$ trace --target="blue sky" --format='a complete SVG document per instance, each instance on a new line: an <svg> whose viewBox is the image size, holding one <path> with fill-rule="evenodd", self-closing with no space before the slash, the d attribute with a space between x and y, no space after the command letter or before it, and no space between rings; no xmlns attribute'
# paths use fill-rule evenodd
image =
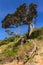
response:
<svg viewBox="0 0 43 65"><path fill-rule="evenodd" d="M15 9L20 6L19 5L23 4L21 3L26 3L28 5L31 3L36 3L38 6L38 14L37 21L36 25L37 23L36 27L38 28L43 26L43 0L0 0L0 40L6 38L4 37L8 37L8 35L9 34L5 33L5 29L2 29L1 25L2 26L1 22L8 13L12 13L17 10ZM12 28L11 30L15 32L15 33L18 32L18 29L22 35L24 33L27 31L28 27L27 26L23 26L21 27L20 27L17 29L18 28L14 29Z"/></svg>

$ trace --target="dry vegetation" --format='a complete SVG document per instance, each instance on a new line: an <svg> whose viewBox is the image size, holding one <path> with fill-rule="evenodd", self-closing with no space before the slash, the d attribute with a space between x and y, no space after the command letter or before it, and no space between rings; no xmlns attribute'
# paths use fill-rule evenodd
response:
<svg viewBox="0 0 43 65"><path fill-rule="evenodd" d="M15 65L24 65L21 63L26 60L25 59L27 59L27 57L29 57L29 52L31 52L34 46L33 44L33 42L28 41L24 43L22 46L20 42L21 42L21 37L15 37L15 38L13 37L13 41L12 38L7 39L0 41L0 64L4 63L4 65L14 65L15 64ZM43 65L43 28L37 29L32 33L31 39L34 41L37 47L37 55L35 54L35 56L34 57L32 57L28 60L28 62L26 63L26 65L28 64L29 65L30 62L30 65L34 64L33 65ZM16 58L19 57L20 60L19 63ZM3 43L5 43L3 44ZM8 43L6 44L6 43ZM10 40L9 40L10 39ZM7 42L6 41L7 41ZM6 64L5 64L6 63Z"/></svg>

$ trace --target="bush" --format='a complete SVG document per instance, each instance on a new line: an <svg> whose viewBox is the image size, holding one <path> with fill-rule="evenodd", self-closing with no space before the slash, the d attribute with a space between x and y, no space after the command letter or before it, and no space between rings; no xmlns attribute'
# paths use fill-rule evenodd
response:
<svg viewBox="0 0 43 65"><path fill-rule="evenodd" d="M13 42L15 38L16 37L12 37L8 38L9 43L10 42Z"/></svg>
<svg viewBox="0 0 43 65"><path fill-rule="evenodd" d="M6 44L10 43L8 42L13 42L16 37L14 35L13 37L7 38L6 38L0 42L0 46Z"/></svg>

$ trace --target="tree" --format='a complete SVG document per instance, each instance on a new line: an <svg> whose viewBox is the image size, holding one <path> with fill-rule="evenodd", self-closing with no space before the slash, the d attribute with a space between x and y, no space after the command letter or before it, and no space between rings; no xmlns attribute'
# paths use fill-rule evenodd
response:
<svg viewBox="0 0 43 65"><path fill-rule="evenodd" d="M31 30L30 29L30 25L33 21L34 19L34 24L36 24L37 12L37 5L33 3L32 3L28 6L27 7L26 3L25 3L21 5L16 9L15 13L11 14L8 14L4 19L2 22L2 27L4 28L8 28L17 27L25 24L28 25L28 37Z"/></svg>

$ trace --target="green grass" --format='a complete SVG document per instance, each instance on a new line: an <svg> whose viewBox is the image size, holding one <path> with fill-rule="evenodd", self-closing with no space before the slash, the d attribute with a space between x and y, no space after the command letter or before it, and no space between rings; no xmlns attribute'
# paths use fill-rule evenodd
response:
<svg viewBox="0 0 43 65"><path fill-rule="evenodd" d="M19 37L13 36L9 38L5 38L4 40L0 41L0 46L7 44L10 44L8 43L16 41Z"/></svg>
<svg viewBox="0 0 43 65"><path fill-rule="evenodd" d="M8 49L4 50L4 54L6 54L6 56L13 56L17 55L18 49L17 47L15 50L11 49Z"/></svg>
<svg viewBox="0 0 43 65"><path fill-rule="evenodd" d="M6 56L11 57L15 57L16 55L20 55L20 56L22 60L26 58L25 53L24 55L24 51L26 51L30 48L31 44L32 43L27 42L23 44L23 48L25 48L20 50L21 46L20 48L20 42L21 38L18 38L15 42L11 42L8 44L7 45L7 46L4 51L0 54L0 57L5 56L3 57L8 57ZM21 51L22 51L22 52L21 53ZM18 52L19 52L19 53L18 54Z"/></svg>
<svg viewBox="0 0 43 65"><path fill-rule="evenodd" d="M5 50L1 52L3 53L0 53L0 58L4 56L4 57L9 56L14 57L12 56L20 55L22 59L22 60L26 58L25 53L24 55L24 51L27 52L31 51L33 47L33 44L27 41L28 42L24 43L22 48L20 47L21 43L20 44L21 40L22 37L10 37L12 38L8 38L0 41L0 47L3 46L1 47ZM43 39L43 28L38 29L34 30L31 36L31 39L39 39L39 40ZM22 35L25 37L26 34ZM1 58L0 61L1 62L2 62ZM32 59L31 57L30 62Z"/></svg>
<svg viewBox="0 0 43 65"><path fill-rule="evenodd" d="M43 39L43 27L41 28L35 29L32 34L31 37L33 39L40 39L38 40Z"/></svg>
<svg viewBox="0 0 43 65"><path fill-rule="evenodd" d="M15 40L17 41L11 42L8 44L6 46L5 50L3 52L4 54L12 56L16 55L18 50L18 47L20 43L19 40L22 38L18 38L18 39ZM5 45L4 44L4 46L5 46Z"/></svg>

